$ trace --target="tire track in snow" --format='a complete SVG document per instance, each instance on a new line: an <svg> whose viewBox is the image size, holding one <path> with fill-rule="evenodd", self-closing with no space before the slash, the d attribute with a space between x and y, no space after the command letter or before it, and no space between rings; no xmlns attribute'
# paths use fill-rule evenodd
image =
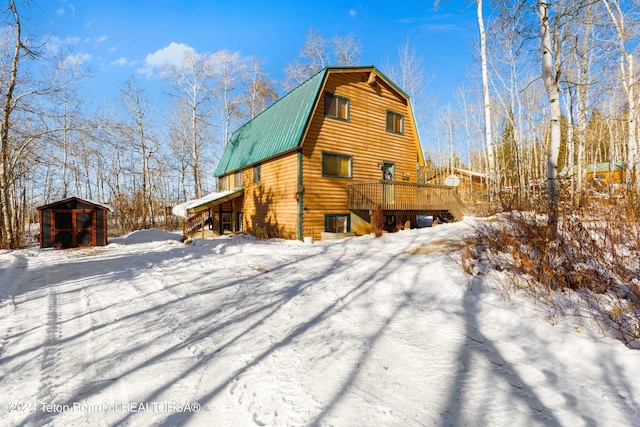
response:
<svg viewBox="0 0 640 427"><path fill-rule="evenodd" d="M10 269L0 272L7 286L4 300L0 305L0 323L5 331L2 338L3 344L0 356L0 372L2 372L2 386L6 396L10 396L13 402L18 402L25 405L22 411L12 411L0 413L0 419L4 425L17 425L32 424L40 415L40 406L39 397L46 395L46 391L50 386L51 371L47 371L52 363L54 355L52 347L57 336L55 302L48 290L42 274L38 274L37 269L57 262L49 260L44 262L28 250L19 253L15 251L7 255L14 258Z"/></svg>
<svg viewBox="0 0 640 427"><path fill-rule="evenodd" d="M58 295L54 287L48 287L47 292L47 309L46 332L44 342L42 343L39 386L39 391L37 396L38 408L32 415L32 421L40 425L48 423L52 421L54 414L41 411L43 404L67 403L59 400L57 393L56 374L60 372L57 367L57 363L59 352L58 344L60 339L59 317L58 306Z"/></svg>

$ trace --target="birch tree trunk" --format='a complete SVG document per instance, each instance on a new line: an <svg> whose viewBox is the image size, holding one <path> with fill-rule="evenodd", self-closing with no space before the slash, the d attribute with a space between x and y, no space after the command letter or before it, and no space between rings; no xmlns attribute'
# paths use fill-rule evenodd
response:
<svg viewBox="0 0 640 427"><path fill-rule="evenodd" d="M555 239L557 229L559 188L558 181L558 160L560 148L561 136L561 132L560 123L561 113L559 84L556 77L553 53L551 47L551 29L549 20L548 9L551 5L547 3L541 2L538 5L538 14L540 26L541 46L541 70L542 80L548 94L550 110L550 123L551 133L550 144L547 158L548 202L548 221L550 236Z"/></svg>
<svg viewBox="0 0 640 427"><path fill-rule="evenodd" d="M496 183L495 177L496 173L495 160L495 153L492 135L491 104L489 92L489 84L487 58L486 39L486 35L483 16L483 5L482 0L476 0L478 25L480 34L482 79L484 107L485 127L485 134L489 174L489 198L492 202L496 191L495 187Z"/></svg>
<svg viewBox="0 0 640 427"><path fill-rule="evenodd" d="M13 224L12 203L10 188L12 180L11 174L10 141L9 130L11 123L11 116L15 108L15 102L13 94L17 83L18 68L20 56L20 52L23 46L21 39L21 22L14 1L10 1L9 8L15 19L15 42L11 64L11 70L2 108L2 121L0 134L0 208L2 211L2 222L4 239L8 248L12 249L17 247L19 243Z"/></svg>
<svg viewBox="0 0 640 427"><path fill-rule="evenodd" d="M628 124L627 153L627 169L626 180L628 185L631 186L633 182L633 176L635 170L635 187L634 189L636 196L640 196L640 163L638 158L637 119L639 115L638 109L636 83L636 74L633 54L627 51L626 45L629 41L629 33L624 20L625 16L617 0L602 0L605 6L613 24L616 30L620 53L620 65L622 85L626 94L629 111L627 120Z"/></svg>

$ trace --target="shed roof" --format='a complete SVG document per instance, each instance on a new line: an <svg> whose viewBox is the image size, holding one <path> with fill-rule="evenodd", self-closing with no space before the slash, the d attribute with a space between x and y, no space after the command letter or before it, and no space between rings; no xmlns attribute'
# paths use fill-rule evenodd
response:
<svg viewBox="0 0 640 427"><path fill-rule="evenodd" d="M260 114L234 132L231 136L216 169L214 176L220 176L297 148L301 143L311 117L320 95L328 74L333 71L370 71L381 77L404 97L409 101L409 96L373 66L352 66L348 67L327 67L322 70L280 99Z"/></svg>
<svg viewBox="0 0 640 427"><path fill-rule="evenodd" d="M67 203L71 201L74 201L83 203L93 205L101 209L105 209L112 212L113 210L109 205L85 199L81 199L77 197L70 197L65 199L44 205L36 208L36 209L41 210L52 208L58 205L62 205Z"/></svg>

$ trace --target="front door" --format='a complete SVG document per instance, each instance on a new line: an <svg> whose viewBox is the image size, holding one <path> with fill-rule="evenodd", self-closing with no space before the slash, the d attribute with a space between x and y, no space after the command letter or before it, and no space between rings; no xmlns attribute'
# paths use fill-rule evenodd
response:
<svg viewBox="0 0 640 427"><path fill-rule="evenodd" d="M391 162L383 162L382 167L383 193L383 209L388 209L390 204L394 204L394 193L393 182L395 178L395 164Z"/></svg>
<svg viewBox="0 0 640 427"><path fill-rule="evenodd" d="M382 179L386 181L393 181L395 178L395 164L390 162L383 162L382 171Z"/></svg>

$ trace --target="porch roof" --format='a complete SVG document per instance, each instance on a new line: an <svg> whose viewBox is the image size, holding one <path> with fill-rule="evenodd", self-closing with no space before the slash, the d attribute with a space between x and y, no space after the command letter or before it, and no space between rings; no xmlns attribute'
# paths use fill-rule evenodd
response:
<svg viewBox="0 0 640 427"><path fill-rule="evenodd" d="M232 199L242 196L244 192L244 188L243 187L221 192L215 192L199 198L190 200L175 206L172 209L172 214L186 219L191 215L221 204Z"/></svg>

